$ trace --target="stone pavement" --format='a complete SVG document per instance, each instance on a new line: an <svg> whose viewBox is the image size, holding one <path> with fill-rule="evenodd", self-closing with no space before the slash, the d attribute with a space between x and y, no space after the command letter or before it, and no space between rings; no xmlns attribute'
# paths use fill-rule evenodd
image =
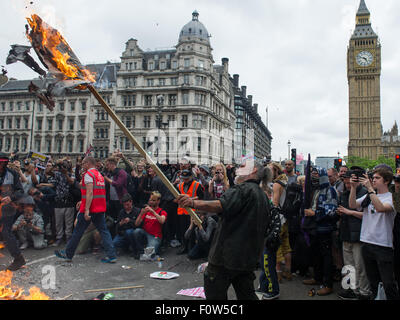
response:
<svg viewBox="0 0 400 320"><path fill-rule="evenodd" d="M157 262L139 261L127 255L119 256L116 264L105 264L99 261L103 256L101 252L97 254L76 255L71 263L60 260L54 254L54 250L59 248L49 247L39 251L30 248L23 251L27 263L26 267L14 273L13 284L23 288L28 292L30 287L36 286L53 299L61 299L68 296L67 300L91 300L101 293L112 292L117 300L191 300L199 301L203 299L176 295L179 290L199 287L203 287L203 274L196 273L198 266L207 260L190 261L185 255L176 255L177 249L169 248L162 255L164 260L160 269ZM280 300L338 300L336 293L338 289L339 283L335 283L335 293L325 297L308 297L308 290L313 287L302 285L302 277L296 277L291 281L284 281L281 285L281 295ZM170 280L159 280L150 278L150 274L159 271L168 271L180 274L178 278ZM143 286L143 288L113 291L103 291L96 293L85 293L86 290L125 287L130 286ZM6 249L0 250L4 257L0 258L0 268L10 264L11 259ZM231 286L228 293L230 301L237 299ZM258 286L258 277L254 286ZM255 273L259 276L260 270Z"/></svg>

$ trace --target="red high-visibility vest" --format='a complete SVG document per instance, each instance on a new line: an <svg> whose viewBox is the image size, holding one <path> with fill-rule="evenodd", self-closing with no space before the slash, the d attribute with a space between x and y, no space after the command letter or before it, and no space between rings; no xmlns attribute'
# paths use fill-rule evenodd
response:
<svg viewBox="0 0 400 320"><path fill-rule="evenodd" d="M197 191L200 184L199 182L193 181L187 192L184 191L184 183L179 184L179 186L178 188L181 194L185 194L189 195L189 197L193 198L197 196ZM177 212L178 215L189 215L189 214L186 209L178 207ZM196 211L194 210L193 210L194 212Z"/></svg>
<svg viewBox="0 0 400 320"><path fill-rule="evenodd" d="M93 187L93 197L89 211L91 213L102 213L106 212L106 195L105 182L104 177L100 174L98 170L94 168L91 168L83 175L82 180L81 195L81 199L80 212L83 213L85 212L86 200L86 186L84 180L86 173L94 180Z"/></svg>

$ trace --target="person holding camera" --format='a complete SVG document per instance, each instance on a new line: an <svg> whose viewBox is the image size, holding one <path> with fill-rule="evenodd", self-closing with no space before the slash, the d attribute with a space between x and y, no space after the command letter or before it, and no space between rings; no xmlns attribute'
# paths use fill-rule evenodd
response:
<svg viewBox="0 0 400 320"><path fill-rule="evenodd" d="M72 166L68 160L64 159L56 162L55 168L53 168L54 176L55 192L56 192L54 204L54 209L56 233L56 241L52 246L61 246L65 235L67 243L72 236L75 212L75 204L72 191L74 187L75 179L71 177Z"/></svg>
<svg viewBox="0 0 400 320"><path fill-rule="evenodd" d="M27 158L24 162L24 167L25 171L24 172L21 176L22 185L24 190L24 193L27 194L30 188L34 187L39 184L40 180L40 176L36 174L36 168L34 164L29 161Z"/></svg>
<svg viewBox="0 0 400 320"><path fill-rule="evenodd" d="M208 188L209 195L211 200L215 200L219 199L230 186L225 167L223 164L220 163L215 165L215 174L212 179L209 183Z"/></svg>
<svg viewBox="0 0 400 320"><path fill-rule="evenodd" d="M38 211L41 215L43 219L44 224L45 236L49 244L54 243L56 235L55 225L54 208L54 201L56 193L54 189L50 187L43 187L39 189L34 187L28 191L28 195L30 195L35 201L36 207Z"/></svg>
<svg viewBox="0 0 400 320"><path fill-rule="evenodd" d="M35 209L35 202L31 196L23 197L19 202L22 207L23 215L20 215L14 224L12 230L17 233L18 238L20 242L20 250L23 250L29 247L29 242L33 242L33 248L39 250L47 247L47 243L44 237L44 223L42 217L34 211Z"/></svg>
<svg viewBox="0 0 400 320"><path fill-rule="evenodd" d="M113 242L115 248L121 248L127 251L129 250L129 247L131 247L133 255L135 259L139 259L139 251L136 244L133 234L135 229L137 228L135 224L137 218L141 210L137 208L133 205L132 197L127 192L122 198L122 202L123 208L120 212L117 219L117 226L116 235Z"/></svg>
<svg viewBox="0 0 400 320"><path fill-rule="evenodd" d="M399 300L399 294L394 277L394 261L393 238L393 230L396 213L394 209L392 195L389 191L389 186L392 182L393 178L393 174L391 170L382 167L373 171L372 183L367 175L358 178L354 174L351 179L351 188L349 200L349 206L363 211L360 241L363 243L362 248L362 254L366 269L366 273L370 284L373 297L377 296L379 282L383 282L383 286L388 300ZM367 189L368 194L356 200L356 189L359 181Z"/></svg>
<svg viewBox="0 0 400 320"><path fill-rule="evenodd" d="M339 238L343 245L343 259L344 265L350 265L354 267L356 272L356 278L355 289L342 290L338 293L338 297L344 300L368 300L370 293L370 287L366 272L361 250L362 244L360 241L360 237L362 221L362 212L357 211L349 206L349 199L351 188L351 178L353 173L361 177L365 171L365 170L359 167L352 167L351 170L345 172L342 177L344 184L344 188L339 197L337 213L340 217L339 232ZM356 189L356 200L364 196L368 193L367 189L359 182Z"/></svg>
<svg viewBox="0 0 400 320"><path fill-rule="evenodd" d="M7 248L14 260L7 268L9 271L15 271L19 269L25 264L25 260L18 246L17 241L12 231L12 225L13 225L16 213L16 205L13 203L23 197L24 192L17 172L8 168L9 159L7 155L1 152L0 153L0 231Z"/></svg>
<svg viewBox="0 0 400 320"><path fill-rule="evenodd" d="M149 204L142 209L135 222L136 227L139 227L133 231L133 235L139 251L139 255L144 253L144 247L154 247L155 253L157 256L161 252L159 251L161 244L163 235L162 232L162 227L165 222L167 218L167 213L161 208L159 206L161 199L161 194L155 190L151 195L149 200Z"/></svg>

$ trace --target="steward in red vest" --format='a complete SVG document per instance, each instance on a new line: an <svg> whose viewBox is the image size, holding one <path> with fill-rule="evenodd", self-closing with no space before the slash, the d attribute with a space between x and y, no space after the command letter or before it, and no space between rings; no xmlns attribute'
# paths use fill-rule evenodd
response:
<svg viewBox="0 0 400 320"><path fill-rule="evenodd" d="M181 194L187 195L191 198L204 199L204 190L200 183L194 180L193 173L191 169L189 170L183 170L181 173L180 178L183 182L178 185L178 189ZM191 218L188 212L184 208L178 207L177 212L177 237L182 245L177 254L183 254L188 252L188 245L187 240L183 237L186 231L190 225L190 220Z"/></svg>
<svg viewBox="0 0 400 320"><path fill-rule="evenodd" d="M102 213L106 212L106 195L105 182L104 178L96 168L91 168L85 172L82 178L81 197L80 213L85 213L86 199L86 187L85 178L87 174L93 181L93 196L89 211L91 213Z"/></svg>

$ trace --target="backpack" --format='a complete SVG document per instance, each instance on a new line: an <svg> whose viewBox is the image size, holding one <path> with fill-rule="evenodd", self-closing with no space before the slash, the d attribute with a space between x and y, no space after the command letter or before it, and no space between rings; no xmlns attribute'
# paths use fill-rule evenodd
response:
<svg viewBox="0 0 400 320"><path fill-rule="evenodd" d="M301 186L297 183L285 184L280 181L276 181L283 186L286 191L286 195L281 209L284 217L288 220L294 219L299 216L302 203L303 194L303 190Z"/></svg>
<svg viewBox="0 0 400 320"><path fill-rule="evenodd" d="M136 195L136 187L132 176L128 173L127 176L127 191L131 196L134 199Z"/></svg>

